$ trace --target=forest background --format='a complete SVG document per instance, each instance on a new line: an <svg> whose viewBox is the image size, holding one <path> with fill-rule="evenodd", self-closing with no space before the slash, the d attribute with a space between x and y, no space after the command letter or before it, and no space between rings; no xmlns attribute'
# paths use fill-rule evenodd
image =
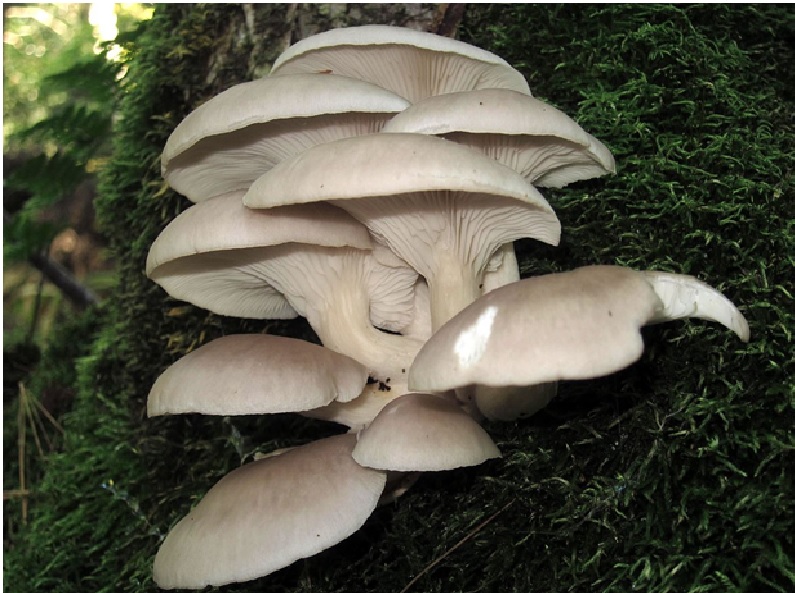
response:
<svg viewBox="0 0 795 593"><path fill-rule="evenodd" d="M793 198L795 24L791 7L775 5L467 5L457 36L501 55L525 74L535 95L562 109L613 150L618 175L545 193L563 222L564 238L559 249L517 244L524 276L604 262L692 274L717 286L741 307L751 323L752 341L743 346L721 329L697 321L647 328L647 351L640 363L608 379L563 385L565 396L530 421L487 425L504 458L467 471L425 476L403 499L378 511L363 530L341 545L256 583L228 587L228 591L401 591L642 591L659 592L790 591L795 585L793 550L793 327ZM324 424L286 417L145 419L142 408L154 378L179 356L218 335L240 331L306 335L302 323L275 325L220 318L169 299L141 274L148 246L163 226L188 204L161 183L158 156L170 131L194 106L233 84L261 76L286 42L332 27L373 22L409 25L432 21L439 5L201 5L115 6L119 35L103 44L85 5L4 5L4 578L8 591L154 591L150 564L162 536L221 475L258 453L301 443L336 430ZM65 276L40 276L49 262L62 266ZM71 280L84 292L70 293L63 283Z"/></svg>

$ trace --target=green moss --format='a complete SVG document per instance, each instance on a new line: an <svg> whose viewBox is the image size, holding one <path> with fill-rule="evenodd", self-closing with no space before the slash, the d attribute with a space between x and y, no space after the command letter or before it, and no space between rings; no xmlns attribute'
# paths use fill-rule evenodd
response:
<svg viewBox="0 0 795 593"><path fill-rule="evenodd" d="M410 591L645 591L649 592L788 591L795 586L793 555L793 349L793 114L792 89L784 74L793 70L792 10L776 6L564 5L471 5L462 31L464 38L498 53L526 73L535 94L562 108L614 151L618 175L544 193L557 209L565 232L557 250L523 242L519 248L524 275L596 263L615 263L693 274L723 290L748 315L753 339L745 346L721 327L693 320L646 328L647 351L639 364L606 379L561 385L561 399L531 421L487 425L504 457L469 470L426 476L396 504L378 510L362 530L344 543L257 582L230 586L226 591L399 591L425 569ZM124 92L123 118L116 131L114 165L106 175L98 211L122 266L120 286L89 356L80 362L77 401L66 421L65 451L53 459L40 489L50 504L37 506L31 526L7 557L4 574L16 591L154 591L149 568L160 538L221 475L257 451L301 443L335 430L318 423L285 416L226 420L191 416L150 420L142 414L145 395L158 373L188 349L224 333L265 330L309 337L306 324L271 325L220 318L169 299L142 275L147 247L166 223L187 205L160 180L158 155L170 130L194 105L255 69L230 32L239 12L215 5L161 7L134 42ZM231 47L219 63L218 46Z"/></svg>

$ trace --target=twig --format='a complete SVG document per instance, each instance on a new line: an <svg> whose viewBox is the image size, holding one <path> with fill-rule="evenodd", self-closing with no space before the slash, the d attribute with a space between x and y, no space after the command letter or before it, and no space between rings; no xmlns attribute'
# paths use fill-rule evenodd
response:
<svg viewBox="0 0 795 593"><path fill-rule="evenodd" d="M20 381L19 386L18 419L17 421L18 439L18 465L19 491L26 491L26 477L25 473L26 457L26 429L27 425L25 412L26 408L26 396L27 392L23 384ZM28 501L27 496L21 496L22 510L22 524L25 525L27 521Z"/></svg>
<svg viewBox="0 0 795 593"><path fill-rule="evenodd" d="M500 509L483 521L443 554L429 564L406 585L399 593L405 593L422 577L428 573L447 557L478 533L514 503L516 499L513 499Z"/></svg>
<svg viewBox="0 0 795 593"><path fill-rule="evenodd" d="M84 309L97 303L98 299L91 289L82 284L63 266L42 253L33 253L28 258L29 262L42 273L44 277L58 288L70 302L80 309ZM14 217L4 209L4 222L9 223Z"/></svg>

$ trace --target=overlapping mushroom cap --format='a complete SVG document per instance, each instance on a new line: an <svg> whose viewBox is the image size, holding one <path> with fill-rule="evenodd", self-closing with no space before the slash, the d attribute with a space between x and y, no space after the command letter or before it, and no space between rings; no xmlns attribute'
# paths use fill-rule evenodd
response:
<svg viewBox="0 0 795 593"><path fill-rule="evenodd" d="M492 53L459 41L424 32L404 28L375 25L335 29L301 40L286 50L275 62L272 69L273 75L327 72L367 81L392 91L412 102L434 95L458 91L485 88L505 88L528 94L530 90L524 77L504 60Z"/></svg>
<svg viewBox="0 0 795 593"><path fill-rule="evenodd" d="M239 192L197 204L184 211L166 227L150 248L146 268L147 275L160 285L172 296L223 315L267 319L290 318L298 315L282 293L260 277L245 270L245 265L257 261L256 253L251 249L293 241L299 231L308 244L369 250L371 241L366 229L344 213L328 205L296 206L272 210L267 215L249 210L242 205Z"/></svg>
<svg viewBox="0 0 795 593"><path fill-rule="evenodd" d="M531 96L506 89L485 89L430 97L412 105L392 118L383 129L383 133L417 133L438 135L481 150L495 159L519 172L536 186L561 187L573 182L600 176L615 171L615 164L612 154L599 140L584 131L576 122L559 110Z"/></svg>
<svg viewBox="0 0 795 593"><path fill-rule="evenodd" d="M255 182L244 197L244 203L251 208L270 208L281 204L329 201L347 210L363 223L377 239L424 276L430 289L432 325L436 328L480 295L482 275L493 253L502 245L519 238L529 237L553 244L559 241L560 224L546 200L516 172L473 149L435 137L413 134L375 134L336 141L314 147L274 167Z"/></svg>
<svg viewBox="0 0 795 593"><path fill-rule="evenodd" d="M297 74L292 76L270 77L237 85L211 99L189 114L177 127L166 142L161 159L162 174L171 187L195 202L247 188L261 174L279 162L314 145L345 137L376 132L396 113L409 106L406 100L382 88L363 81L331 74Z"/></svg>
<svg viewBox="0 0 795 593"><path fill-rule="evenodd" d="M588 266L569 272L529 278L492 291L464 310L433 335L417 356L410 371L409 387L416 390L441 391L474 384L497 386L530 385L563 379L586 379L618 371L635 361L642 354L643 344L640 329L644 324L697 315L723 323L744 341L748 339L748 324L730 301L705 284L691 277L653 272L641 272L617 266Z"/></svg>

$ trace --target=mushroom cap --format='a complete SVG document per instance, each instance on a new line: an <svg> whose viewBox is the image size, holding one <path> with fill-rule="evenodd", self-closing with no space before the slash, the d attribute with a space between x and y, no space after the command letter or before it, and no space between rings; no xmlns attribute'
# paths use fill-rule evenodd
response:
<svg viewBox="0 0 795 593"><path fill-rule="evenodd" d="M475 384L495 386L530 385L563 379L587 379L618 371L638 359L644 349L640 328L647 323L670 319L666 306L645 273L617 266L587 266L568 272L535 277L504 286L483 296L442 327L424 346L416 357L409 374L409 387L418 390L441 391Z"/></svg>
<svg viewBox="0 0 795 593"><path fill-rule="evenodd" d="M599 140L587 133L572 119L561 111L531 96L506 89L484 89L430 97L412 105L392 118L383 128L383 133L416 133L437 135L478 149L519 172L536 186L561 187L572 182L615 172L615 162L611 153Z"/></svg>
<svg viewBox="0 0 795 593"><path fill-rule="evenodd" d="M376 25L334 29L302 40L287 49L273 64L272 74L279 75L301 72L330 72L371 82L396 93L413 102L429 96L452 92L482 88L506 88L530 94L527 82L522 75L501 58L490 52L462 42L433 34L405 28Z"/></svg>
<svg viewBox="0 0 795 593"><path fill-rule="evenodd" d="M215 484L195 508L172 529L160 547L154 562L154 581L163 589L200 589L210 585L222 585L261 577L335 545L359 529L375 508L386 483L386 473L362 467L354 462L351 455L355 442L355 435L339 435L313 442L245 465L231 472Z"/></svg>
<svg viewBox="0 0 795 593"><path fill-rule="evenodd" d="M169 414L194 413L217 415L237 415L303 411L324 406L334 401L347 402L358 397L368 380L368 373L364 367L349 357L301 340L265 334L229 335L212 341L184 356L166 370L156 381L148 396L147 411L149 416Z"/></svg>
<svg viewBox="0 0 795 593"><path fill-rule="evenodd" d="M290 76L270 77L236 85L214 97L189 114L177 127L167 141L161 159L162 174L171 187L195 202L201 201L236 190L245 189L261 174L276 163L313 145L342 137L378 132L387 120L409 104L406 100L376 85L342 76L318 74L297 74Z"/></svg>
<svg viewBox="0 0 795 593"><path fill-rule="evenodd" d="M337 200L342 208L347 200L435 191L477 193L514 198L552 214L552 209L543 197L516 172L471 148L436 137L419 134L386 134L382 133L343 139L315 146L274 167L255 181L243 198L244 205L253 208L269 208L281 205ZM359 171L363 174L350 174Z"/></svg>
<svg viewBox="0 0 795 593"><path fill-rule="evenodd" d="M400 471L440 471L475 465L500 456L499 450L483 428L450 397L423 393L408 393L397 398L383 408L368 427L360 432L353 453L354 460L361 465L377 469Z"/></svg>
<svg viewBox="0 0 795 593"><path fill-rule="evenodd" d="M691 276L655 271L642 271L645 278L651 284L662 303L662 311L651 322L661 322L677 319L693 317L716 321L733 331L742 341L747 342L750 337L749 325L745 318L729 299L707 284Z"/></svg>
<svg viewBox="0 0 795 593"><path fill-rule="evenodd" d="M366 228L342 210L327 204L293 205L264 212L246 208L242 201L243 192L233 192L189 207L168 224L149 249L145 270L149 276L159 267L166 263L177 259L205 253L226 251L254 247L263 247L295 242L331 247L351 247L367 250L371 249L372 243Z"/></svg>
<svg viewBox="0 0 795 593"><path fill-rule="evenodd" d="M171 222L156 239L149 251L146 269L148 276L163 287L171 296L204 308L218 314L261 319L293 318L298 314L280 292L245 267L259 262L262 248L296 241L330 247L350 247L369 251L372 243L366 228L343 211L328 204L298 205L258 212L244 207L237 192L192 205Z"/></svg>

